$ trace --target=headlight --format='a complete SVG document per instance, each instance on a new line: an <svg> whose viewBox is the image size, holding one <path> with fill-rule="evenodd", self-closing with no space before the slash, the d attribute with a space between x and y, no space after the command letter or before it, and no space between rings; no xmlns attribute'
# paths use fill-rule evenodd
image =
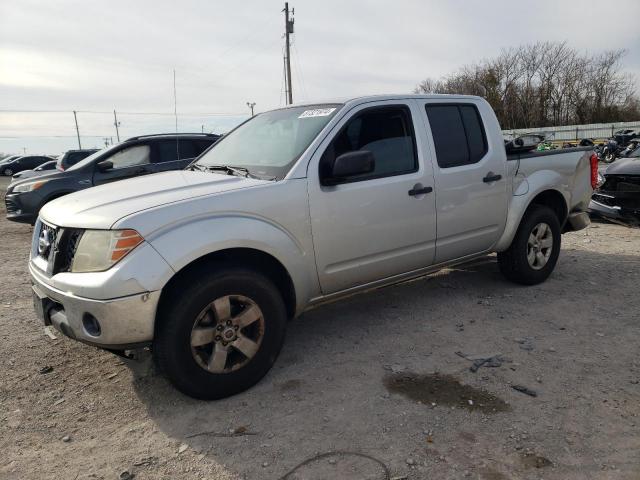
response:
<svg viewBox="0 0 640 480"><path fill-rule="evenodd" d="M599 188L604 184L606 179L605 178L600 172L598 172L597 177L597 185L596 183L597 188Z"/></svg>
<svg viewBox="0 0 640 480"><path fill-rule="evenodd" d="M43 180L41 181L31 182L18 185L13 188L13 192L22 193L24 193L39 189L41 187L46 183L49 181L47 180Z"/></svg>
<svg viewBox="0 0 640 480"><path fill-rule="evenodd" d="M124 257L138 245L143 242L143 238L134 230L130 229L124 230L86 230L82 235L77 246L71 267L71 272L94 272L107 270Z"/></svg>

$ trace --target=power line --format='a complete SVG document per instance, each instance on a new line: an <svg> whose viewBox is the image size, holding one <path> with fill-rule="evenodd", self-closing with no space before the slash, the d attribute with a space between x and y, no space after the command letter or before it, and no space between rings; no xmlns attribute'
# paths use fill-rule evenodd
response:
<svg viewBox="0 0 640 480"><path fill-rule="evenodd" d="M185 113L181 113L180 116L191 116L195 117L202 116L247 116L247 112L189 112ZM0 113L45 113L68 114L73 112L73 110L14 110L0 109ZM170 116L174 116L174 112L140 112L122 111L118 110L118 115L147 115ZM75 110L76 113L91 114L104 114L113 115L112 111L80 110Z"/></svg>

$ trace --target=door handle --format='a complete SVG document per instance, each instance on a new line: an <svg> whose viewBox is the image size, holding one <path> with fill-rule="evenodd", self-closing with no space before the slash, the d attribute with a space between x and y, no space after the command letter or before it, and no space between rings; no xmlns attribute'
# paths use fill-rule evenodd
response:
<svg viewBox="0 0 640 480"><path fill-rule="evenodd" d="M502 177L502 175L498 174L493 174L493 172L489 172L483 179L484 184L485 183L489 183L497 181L501 179Z"/></svg>
<svg viewBox="0 0 640 480"><path fill-rule="evenodd" d="M413 196L415 196L429 193L433 191L433 187L428 187L416 188L416 186L413 186L415 187L408 191L408 195Z"/></svg>

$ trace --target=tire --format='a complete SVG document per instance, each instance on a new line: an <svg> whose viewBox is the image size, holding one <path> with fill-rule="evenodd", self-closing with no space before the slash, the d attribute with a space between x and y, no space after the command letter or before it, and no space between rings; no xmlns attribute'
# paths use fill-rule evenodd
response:
<svg viewBox="0 0 640 480"><path fill-rule="evenodd" d="M606 153L603 159L604 162L608 164L612 163L616 158L615 154L613 153Z"/></svg>
<svg viewBox="0 0 640 480"><path fill-rule="evenodd" d="M14 172L13 171L11 168L7 168L3 170L3 175L6 176L12 176Z"/></svg>
<svg viewBox="0 0 640 480"><path fill-rule="evenodd" d="M167 309L159 314L153 345L153 356L160 370L178 390L191 397L208 400L224 398L246 390L258 382L270 369L275 362L284 341L287 319L286 307L280 293L273 283L262 274L243 268L231 268L214 269L197 269L180 282L168 302L163 302Z"/></svg>
<svg viewBox="0 0 640 480"><path fill-rule="evenodd" d="M554 269L559 255L561 244L561 234L560 223L554 211L548 207L540 205L532 205L527 211L520 224L511 245L507 251L498 253L499 268L504 276L511 281L525 285L534 285L545 281ZM544 224L546 228L541 227Z"/></svg>

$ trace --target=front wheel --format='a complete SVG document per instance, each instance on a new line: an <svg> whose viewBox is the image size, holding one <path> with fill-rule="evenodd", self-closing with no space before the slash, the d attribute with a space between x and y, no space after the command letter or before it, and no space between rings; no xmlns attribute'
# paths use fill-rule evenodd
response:
<svg viewBox="0 0 640 480"><path fill-rule="evenodd" d="M222 398L244 391L259 381L269 370L276 360L283 343L287 316L284 303L278 290L271 281L259 273L239 268L229 268L215 271L199 270L178 285L165 312L161 312L153 346L153 354L160 369L178 390L192 397L206 400Z"/></svg>
<svg viewBox="0 0 640 480"><path fill-rule="evenodd" d="M532 285L540 283L547 279L553 270L558 259L561 243L561 237L560 224L555 212L548 207L540 205L533 205L528 209L508 250L498 253L498 262L501 271L506 278L514 282L526 285Z"/></svg>
<svg viewBox="0 0 640 480"><path fill-rule="evenodd" d="M12 176L14 172L13 171L11 168L5 168L3 171L3 175L6 176Z"/></svg>

